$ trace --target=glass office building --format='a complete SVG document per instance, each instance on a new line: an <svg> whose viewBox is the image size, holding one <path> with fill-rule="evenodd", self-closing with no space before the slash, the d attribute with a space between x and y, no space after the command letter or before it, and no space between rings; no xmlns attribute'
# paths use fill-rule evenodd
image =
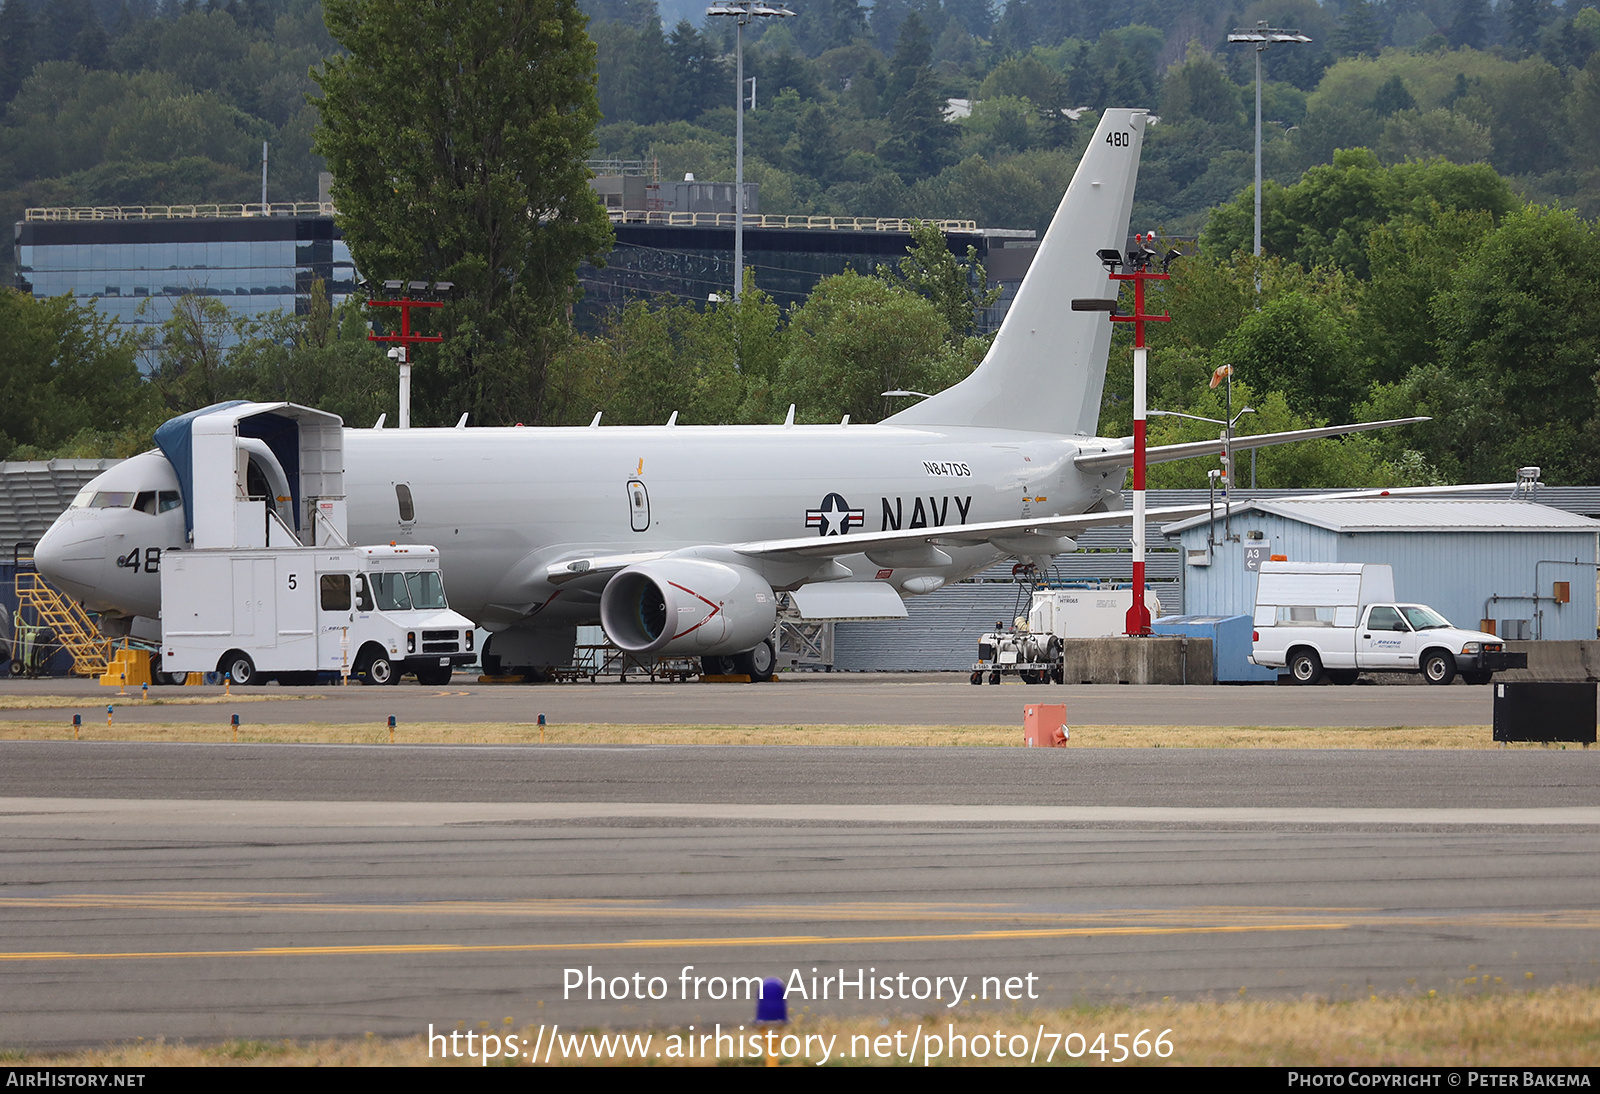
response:
<svg viewBox="0 0 1600 1094"><path fill-rule="evenodd" d="M712 294L729 299L733 283L733 227L729 226L649 224L615 223L616 245L602 269L583 263L578 272L584 293L574 319L581 330L594 331L629 300L667 297L704 304ZM757 285L785 309L803 303L820 279L852 269L865 276L906 256L913 239L904 229L748 227L744 233L744 257ZM1001 298L978 320L981 332L997 329L1038 246L1034 232L972 228L945 232L951 251L963 259L970 245L990 276L990 285L1001 288Z"/></svg>
<svg viewBox="0 0 1600 1094"><path fill-rule="evenodd" d="M67 294L135 328L162 324L171 316L175 302L186 294L220 298L236 315L255 316L274 311L305 313L309 308L313 281L322 279L335 302L353 290L355 273L347 245L340 239L330 212L249 214L250 207L234 206L232 215L156 216L145 210L31 210L15 230L18 287L42 298Z"/></svg>
<svg viewBox="0 0 1600 1094"><path fill-rule="evenodd" d="M335 303L354 290L358 276L328 205L273 206L269 216L250 206L137 209L31 209L15 230L18 287L42 298L68 294L135 329L158 326L170 318L177 300L189 294L217 298L238 316L308 312L313 284L320 277ZM705 304L712 295L731 297L734 231L713 215L687 214L692 224L616 223L616 246L603 267L584 263L578 268L583 294L573 316L578 329L595 334L628 300L669 298ZM912 240L902 221L874 228L847 223L812 227L752 227L745 229L745 260L758 285L786 309L803 302L820 279L852 268L863 275L905 256ZM951 251L962 257L972 245L1003 296L979 321L980 330L996 329L1038 245L1033 232L970 228L947 231ZM806 218L768 217L767 224Z"/></svg>

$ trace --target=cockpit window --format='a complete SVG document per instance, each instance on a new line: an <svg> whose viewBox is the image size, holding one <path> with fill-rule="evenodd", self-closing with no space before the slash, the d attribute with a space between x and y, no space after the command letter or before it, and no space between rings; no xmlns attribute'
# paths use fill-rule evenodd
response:
<svg viewBox="0 0 1600 1094"><path fill-rule="evenodd" d="M177 491L164 490L159 492L158 507L159 512L164 513L182 506L181 494Z"/></svg>
<svg viewBox="0 0 1600 1094"><path fill-rule="evenodd" d="M96 492L92 487L85 487L76 495L69 508L85 508L89 507Z"/></svg>
<svg viewBox="0 0 1600 1094"><path fill-rule="evenodd" d="M156 515L156 491L143 491L138 493L134 506L139 511L152 515Z"/></svg>
<svg viewBox="0 0 1600 1094"><path fill-rule="evenodd" d="M88 506L95 509L118 508L128 508L134 505L137 493L130 491L100 491L95 493Z"/></svg>

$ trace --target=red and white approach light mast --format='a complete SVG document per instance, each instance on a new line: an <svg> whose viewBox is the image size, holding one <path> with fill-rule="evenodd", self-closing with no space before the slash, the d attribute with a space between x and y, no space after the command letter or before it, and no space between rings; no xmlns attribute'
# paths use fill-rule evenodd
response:
<svg viewBox="0 0 1600 1094"><path fill-rule="evenodd" d="M369 300L367 307L398 307L401 314L401 329L399 333L383 335L369 332L368 341L400 343L388 351L388 356L399 365L399 428L410 428L410 347L420 343L443 342L443 335L424 335L414 332L411 327L411 308L443 308L443 300L438 298L449 294L454 287L452 282L439 282L386 280L381 284L386 293L399 294L395 299Z"/></svg>
<svg viewBox="0 0 1600 1094"><path fill-rule="evenodd" d="M1072 300L1072 310L1109 310L1112 322L1130 322L1134 324L1135 340L1133 363L1133 437L1134 441L1132 542L1133 546L1133 602L1126 616L1126 633L1132 637L1151 634L1151 619L1145 600L1145 553L1147 381L1147 354L1144 331L1145 321L1170 321L1169 314L1154 315L1145 313L1145 284L1150 280L1169 280L1168 266L1180 254L1172 249L1162 258L1153 247L1155 233L1133 236L1133 245L1125 257L1116 250L1106 249L1096 252L1113 281L1133 281L1135 300L1133 315L1116 312L1116 299ZM1150 267L1160 257L1159 273Z"/></svg>

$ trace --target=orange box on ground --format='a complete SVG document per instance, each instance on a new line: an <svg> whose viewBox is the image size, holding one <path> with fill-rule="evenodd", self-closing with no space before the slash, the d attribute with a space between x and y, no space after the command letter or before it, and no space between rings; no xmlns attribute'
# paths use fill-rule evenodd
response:
<svg viewBox="0 0 1600 1094"><path fill-rule="evenodd" d="M1025 744L1029 747L1064 747L1068 740L1069 732L1066 722L1066 704L1032 704L1024 707L1024 730Z"/></svg>

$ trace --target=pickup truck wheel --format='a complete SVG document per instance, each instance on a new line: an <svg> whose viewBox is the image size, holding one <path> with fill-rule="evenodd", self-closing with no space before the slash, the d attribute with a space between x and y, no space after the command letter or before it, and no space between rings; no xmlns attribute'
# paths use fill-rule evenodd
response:
<svg viewBox="0 0 1600 1094"><path fill-rule="evenodd" d="M1312 650L1299 650L1289 659L1288 668L1291 676L1298 685L1314 685L1321 681L1323 670L1319 656Z"/></svg>
<svg viewBox="0 0 1600 1094"><path fill-rule="evenodd" d="M1422 673L1430 684L1447 685L1453 681L1456 671L1454 660L1450 653L1440 650L1429 650L1424 655L1422 662Z"/></svg>

